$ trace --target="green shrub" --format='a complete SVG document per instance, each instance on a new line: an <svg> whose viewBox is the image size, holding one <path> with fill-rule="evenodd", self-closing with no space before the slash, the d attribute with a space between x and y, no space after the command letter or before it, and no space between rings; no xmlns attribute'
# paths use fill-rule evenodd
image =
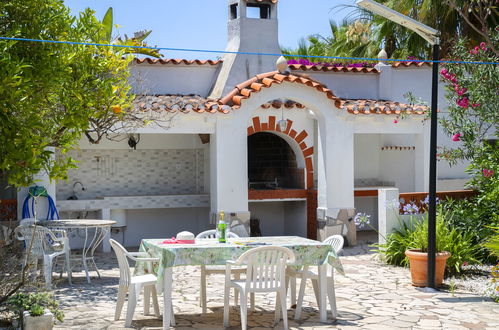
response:
<svg viewBox="0 0 499 330"><path fill-rule="evenodd" d="M9 298L7 302L8 306L21 317L23 311L29 311L31 316L39 316L44 314L44 310L45 308L49 309L56 319L62 322L64 318L64 314L59 308L59 303L54 299L52 295L45 292L38 293L19 293Z"/></svg>
<svg viewBox="0 0 499 330"><path fill-rule="evenodd" d="M411 249L417 249L427 253L428 247L428 217L426 213L421 220L412 215L408 222L404 222L400 220L400 227L386 237L386 244L380 244L376 245L377 249L383 256L386 262L393 265L408 266L408 260L405 255L405 251ZM472 243L473 237L470 233L461 231L455 228L449 227L449 221L453 215L450 211L445 211L440 207L437 213L436 226L436 233L437 243L436 248L437 252L446 251L451 252L451 257L447 260L446 269L448 273L459 273L464 262L472 264L478 262L476 257L479 247Z"/></svg>

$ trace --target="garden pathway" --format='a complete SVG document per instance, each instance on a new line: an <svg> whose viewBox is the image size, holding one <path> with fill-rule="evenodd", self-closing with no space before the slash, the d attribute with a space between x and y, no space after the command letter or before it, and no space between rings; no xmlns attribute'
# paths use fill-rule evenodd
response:
<svg viewBox="0 0 499 330"><path fill-rule="evenodd" d="M403 268L388 266L376 261L365 242L353 248L345 248L340 256L347 276L336 275L336 290L339 315L338 319L327 324L320 324L317 307L311 286L307 287L302 321L297 322L293 320L294 309L288 309L290 329L410 329L499 329L499 304L470 293L453 291L431 292L411 286L409 270ZM64 322L56 325L55 329L123 329L126 304L120 321L113 321L119 274L114 254L98 254L97 259L102 275L101 279L93 277L91 285L86 283L82 272L76 272L73 287L68 286L65 281L58 284L55 294L59 300L66 316ZM176 329L222 329L223 295L223 275L209 276L207 292L209 312L203 317L198 303L199 289L199 267L179 267L174 270L174 284L173 301L177 325ZM273 328L274 295L264 295L256 296L257 310L247 318L249 326L252 330ZM133 327L141 329L161 329L161 320L154 317L141 315L142 306L140 301L137 307ZM239 329L239 309L234 306L231 312L231 329ZM282 321L276 328L282 328Z"/></svg>

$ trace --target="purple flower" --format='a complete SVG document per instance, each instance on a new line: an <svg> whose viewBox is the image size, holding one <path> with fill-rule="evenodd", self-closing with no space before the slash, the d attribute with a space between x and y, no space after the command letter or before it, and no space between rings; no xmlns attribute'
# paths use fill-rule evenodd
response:
<svg viewBox="0 0 499 330"><path fill-rule="evenodd" d="M403 210L404 214L415 214L419 213L419 207L414 203L410 203L403 206Z"/></svg>
<svg viewBox="0 0 499 330"><path fill-rule="evenodd" d="M354 218L354 221L357 227L359 228L363 228L365 224L370 224L370 218L371 216L365 213L357 213Z"/></svg>

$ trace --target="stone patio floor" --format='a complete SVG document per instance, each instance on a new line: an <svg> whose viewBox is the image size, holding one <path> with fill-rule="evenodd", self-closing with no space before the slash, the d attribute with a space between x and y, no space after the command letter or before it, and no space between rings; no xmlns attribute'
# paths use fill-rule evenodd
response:
<svg viewBox="0 0 499 330"><path fill-rule="evenodd" d="M293 321L294 309L288 308L289 329L400 329L404 328L421 329L499 329L499 305L490 300L470 293L455 291L439 291L431 292L411 286L409 270L399 267L388 266L377 261L365 241L352 248L345 248L340 255L347 276L335 275L337 303L339 314L338 320L332 320L329 313L329 324L320 323L314 295L310 283L307 288L301 321ZM120 321L114 321L114 312L117 294L119 272L116 260L113 253L97 254L96 258L101 274L100 280L93 271L92 283L87 285L83 272L74 272L74 286L69 286L66 281L59 281L54 293L61 303L65 316L64 322L55 325L55 329L124 329L125 304ZM208 313L202 316L198 301L200 273L198 267L175 267L174 274L173 304L177 325L174 329L223 329L223 275L211 275L207 281ZM275 294L256 295L256 311L248 316L249 329L273 329ZM142 299L137 306L132 327L139 329L161 329L162 321L154 316L143 316ZM240 329L239 307L232 307L230 316L231 320L231 329ZM282 320L275 328L282 329ZM163 297L159 296L161 310Z"/></svg>

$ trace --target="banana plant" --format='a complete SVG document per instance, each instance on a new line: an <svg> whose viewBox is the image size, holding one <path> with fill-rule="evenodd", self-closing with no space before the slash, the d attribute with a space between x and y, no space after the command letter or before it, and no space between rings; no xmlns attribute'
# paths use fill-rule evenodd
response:
<svg viewBox="0 0 499 330"><path fill-rule="evenodd" d="M120 36L113 38L113 9L111 6L107 11L103 18L101 22L103 28L99 36L98 35L99 42L104 42L109 44L113 44L121 46L130 46L130 48L125 48L125 54L140 54L158 58L163 56L159 53L159 49L150 48L144 40L147 38L152 31L151 30L147 30L135 32L133 37L129 38L125 33L123 40Z"/></svg>

